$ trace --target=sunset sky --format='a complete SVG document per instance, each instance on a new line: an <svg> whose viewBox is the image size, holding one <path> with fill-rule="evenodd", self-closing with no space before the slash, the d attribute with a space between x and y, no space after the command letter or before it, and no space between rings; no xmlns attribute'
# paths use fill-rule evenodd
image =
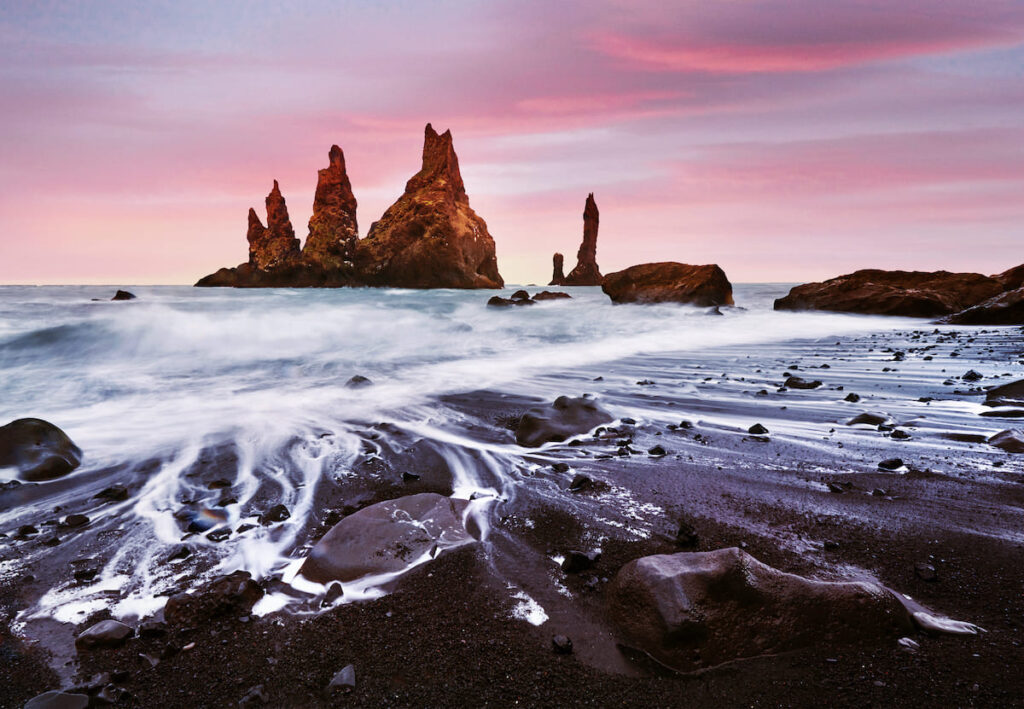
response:
<svg viewBox="0 0 1024 709"><path fill-rule="evenodd" d="M929 1L751 0L524 2L75 2L3 0L0 8L0 283L184 283L247 258L246 215L279 179L298 235L304 238L317 175L333 142L343 147L357 200L361 233L395 200L418 167L424 123L452 130L470 200L496 239L500 271L510 283L547 282L555 249L574 263L586 193L594 192L602 215L597 258L604 272L656 259L720 264L734 282L815 280L866 267L1000 271L1024 261L1024 0Z"/></svg>

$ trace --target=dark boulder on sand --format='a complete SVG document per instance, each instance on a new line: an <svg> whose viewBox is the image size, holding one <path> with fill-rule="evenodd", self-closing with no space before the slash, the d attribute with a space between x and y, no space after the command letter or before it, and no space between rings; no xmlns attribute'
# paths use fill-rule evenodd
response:
<svg viewBox="0 0 1024 709"><path fill-rule="evenodd" d="M75 641L76 648L80 651L103 647L117 647L123 644L128 639L135 635L135 631L130 626L115 620L104 620L93 625L78 635Z"/></svg>
<svg viewBox="0 0 1024 709"><path fill-rule="evenodd" d="M32 481L46 480L63 476L77 468L81 461L82 451L63 431L54 425L41 419L28 418L13 421L0 428L0 467L15 467L24 479Z"/></svg>
<svg viewBox="0 0 1024 709"><path fill-rule="evenodd" d="M814 310L914 317L937 317L955 313L999 294L1003 289L1002 283L993 278L974 273L888 271L873 269L866 269L821 282L804 284L791 289L788 295L775 301L774 310Z"/></svg>
<svg viewBox="0 0 1024 709"><path fill-rule="evenodd" d="M778 653L808 646L841 644L904 634L913 628L910 614L892 592L868 582L823 582L785 573L764 564L735 547L713 551L650 556L629 562L619 571L609 589L609 611L626 645L646 652L660 662L679 670L694 670L738 659Z"/></svg>
<svg viewBox="0 0 1024 709"><path fill-rule="evenodd" d="M987 442L991 445L1007 452L1014 453L1024 453L1024 431L1017 429L1009 429L996 434L989 438Z"/></svg>
<svg viewBox="0 0 1024 709"><path fill-rule="evenodd" d="M230 574L216 578L196 589L191 593L180 593L170 597L165 605L164 614L167 623L174 626L187 626L192 627L207 620L232 614L241 615L247 614L264 595L264 590L246 571L237 571Z"/></svg>
<svg viewBox="0 0 1024 709"><path fill-rule="evenodd" d="M433 558L444 551L476 542L463 522L467 501L453 499L434 493L423 493L371 505L342 519L315 546L298 573L306 578L319 583L334 581L349 582L368 575L397 572L428 555Z"/></svg>
<svg viewBox="0 0 1024 709"><path fill-rule="evenodd" d="M605 276L602 282L602 290L616 303L662 303L669 302L691 304L704 307L733 305L732 287L723 270L717 265L691 265L673 262L660 262L637 265Z"/></svg>
<svg viewBox="0 0 1024 709"><path fill-rule="evenodd" d="M1024 406L1024 380L1017 381L994 387L987 390L984 404L987 406Z"/></svg>
<svg viewBox="0 0 1024 709"><path fill-rule="evenodd" d="M1018 288L997 295L976 305L944 318L942 322L951 324L970 325L1019 325L1024 324L1024 288Z"/></svg>
<svg viewBox="0 0 1024 709"><path fill-rule="evenodd" d="M615 419L596 404L595 400L584 397L573 398L566 396L560 396L551 404L530 409L521 417L516 432L516 440L519 445L527 447L537 447L549 442L564 441L570 437L586 433L603 424L609 423Z"/></svg>

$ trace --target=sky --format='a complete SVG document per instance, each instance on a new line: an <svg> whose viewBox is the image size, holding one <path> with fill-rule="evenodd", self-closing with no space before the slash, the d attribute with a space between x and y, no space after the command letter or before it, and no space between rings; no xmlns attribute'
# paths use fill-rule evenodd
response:
<svg viewBox="0 0 1024 709"><path fill-rule="evenodd" d="M377 2L103 1L1 0L0 13L0 283L191 283L215 269L247 260L247 209L261 206L274 178L279 181L298 235L304 239L317 175L333 142L344 149L362 235L399 195L419 164L424 124L452 131L470 202L496 239L499 268L509 283L547 282L556 249L571 268L582 234L582 209L590 191L602 212L597 258L604 273L647 261L719 263L734 282L816 281L865 267L998 272L1024 262L1024 0L654 0Z"/></svg>

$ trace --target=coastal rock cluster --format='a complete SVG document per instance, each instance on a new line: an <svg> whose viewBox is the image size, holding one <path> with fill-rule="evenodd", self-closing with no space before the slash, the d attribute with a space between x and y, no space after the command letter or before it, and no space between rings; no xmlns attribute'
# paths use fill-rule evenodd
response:
<svg viewBox="0 0 1024 709"><path fill-rule="evenodd" d="M946 318L945 322L960 324L1016 324L1024 322L1024 266L1018 266L1003 273L990 276L974 273L888 271L875 269L861 270L822 282L809 283L794 287L785 297L775 300L775 310L815 310L912 317Z"/></svg>
<svg viewBox="0 0 1024 709"><path fill-rule="evenodd" d="M599 226L599 212L592 192L586 199L583 215L583 238L577 254L577 264L567 276L563 275L564 256L559 253L553 255L553 277L549 285L574 286L594 286L601 285L603 278L596 260L597 241Z"/></svg>
<svg viewBox="0 0 1024 709"><path fill-rule="evenodd" d="M285 200L276 179L266 201L267 223L264 227L256 211L250 208L248 222L249 261L234 268L223 268L199 281L196 286L273 287L311 287L372 286L422 288L499 288L504 285L498 269L494 242L485 223L470 207L449 130L440 135L428 123L425 130L421 169L409 180L403 194L370 229L365 239L358 238L357 203L347 173L343 152L336 144L329 149L329 166L319 171L308 235L302 249L290 220Z"/></svg>

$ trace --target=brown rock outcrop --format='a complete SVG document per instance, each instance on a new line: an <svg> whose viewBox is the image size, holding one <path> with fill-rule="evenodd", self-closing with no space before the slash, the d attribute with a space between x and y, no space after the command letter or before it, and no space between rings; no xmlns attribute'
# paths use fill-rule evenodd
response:
<svg viewBox="0 0 1024 709"><path fill-rule="evenodd" d="M333 145L329 152L329 166L318 171L318 180L313 205L313 212L309 222L309 233L302 251L303 258L307 263L326 268L337 268L353 256L358 242L357 204L346 169L344 155L338 145Z"/></svg>
<svg viewBox="0 0 1024 709"><path fill-rule="evenodd" d="M555 252L553 256L553 274L549 285L564 285L565 280L564 269L564 258L563 254Z"/></svg>
<svg viewBox="0 0 1024 709"><path fill-rule="evenodd" d="M269 270L288 263L299 257L299 240L295 237L294 230L290 221L285 200L279 188L278 182L274 180L272 189L266 198L267 220L267 227L264 227L254 209L250 208L248 219L249 264L258 269Z"/></svg>
<svg viewBox="0 0 1024 709"><path fill-rule="evenodd" d="M816 310L915 317L935 317L952 314L977 304L1000 293L1004 288L998 280L977 273L923 272L891 271L868 269L837 277L824 282L804 284L793 288L788 295L775 301L775 310Z"/></svg>
<svg viewBox="0 0 1024 709"><path fill-rule="evenodd" d="M997 295L982 302L943 319L947 323L969 325L1024 325L1024 288L1018 288Z"/></svg>
<svg viewBox="0 0 1024 709"><path fill-rule="evenodd" d="M485 223L470 207L449 130L439 136L428 123L426 127L421 170L408 181L405 192L370 229L367 238L359 240L356 216L356 202L347 173L343 154L339 146L331 146L328 167L320 170L307 241L301 253L277 181L267 200L268 221L265 228L255 210L249 209L248 239L250 246L249 261L234 268L223 268L197 281L196 286L247 287L323 287L368 286L422 288L503 288L503 281L498 271L494 243Z"/></svg>
<svg viewBox="0 0 1024 709"><path fill-rule="evenodd" d="M658 303L671 302L689 304L705 307L733 304L732 287L723 270L717 265L689 265L671 261L637 265L605 276L602 282L602 290L616 303Z"/></svg>
<svg viewBox="0 0 1024 709"><path fill-rule="evenodd" d="M488 232L486 223L470 207L449 130L440 135L428 123L425 131L421 170L407 182L404 194L371 226L366 238L360 243L359 266L367 283L371 285L414 288L502 288L503 280L498 272L494 240Z"/></svg>
<svg viewBox="0 0 1024 709"><path fill-rule="evenodd" d="M602 277L596 259L597 240L599 224L599 212L592 192L586 200L583 216L584 223L583 238L577 254L577 264L561 283L552 283L552 285L590 286L601 285Z"/></svg>
<svg viewBox="0 0 1024 709"><path fill-rule="evenodd" d="M823 582L785 573L766 565L736 547L708 552L647 556L623 565L608 590L610 616L618 627L626 645L642 650L670 667L684 671L697 670L741 658L761 656L811 646L826 646L903 635L914 627L911 614L890 590L869 582Z"/></svg>

